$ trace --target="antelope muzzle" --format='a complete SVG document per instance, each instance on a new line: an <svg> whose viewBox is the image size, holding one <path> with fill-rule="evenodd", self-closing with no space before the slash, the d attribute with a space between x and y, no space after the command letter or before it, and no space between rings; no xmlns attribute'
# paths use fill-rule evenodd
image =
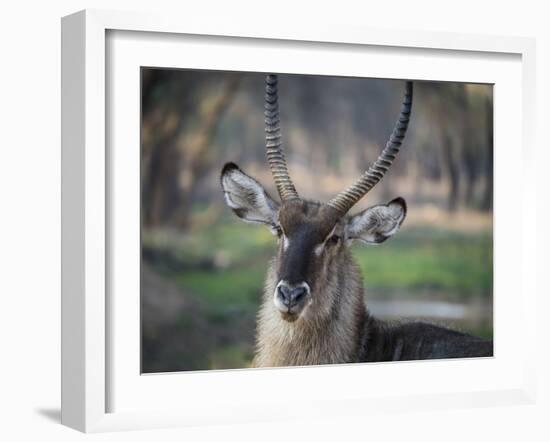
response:
<svg viewBox="0 0 550 442"><path fill-rule="evenodd" d="M296 284L288 284L285 280L281 280L276 287L274 295L274 303L276 307L281 313L283 319L292 322L296 320L311 300L311 293L309 285L305 282L303 282Z"/></svg>

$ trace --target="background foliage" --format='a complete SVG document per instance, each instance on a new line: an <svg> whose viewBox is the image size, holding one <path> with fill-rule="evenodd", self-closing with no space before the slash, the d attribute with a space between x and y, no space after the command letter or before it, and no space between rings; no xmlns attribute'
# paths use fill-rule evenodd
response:
<svg viewBox="0 0 550 442"><path fill-rule="evenodd" d="M143 68L142 75L142 371L147 372L246 367L253 354L255 314L259 304L267 262L274 252L275 242L270 233L262 227L242 223L225 207L219 185L219 173L225 161L235 161L276 195L265 159L263 123L264 74L153 69ZM410 209L405 224L397 236L378 247L354 246L354 252L365 278L367 304L373 313L384 318L423 318L487 337L492 337L492 185L493 179L492 86L486 85L415 81L413 116L401 154L384 180L356 207L355 211L400 195L406 198ZM351 183L376 158L390 134L399 110L403 88L403 81L291 75L279 75L283 136L291 174L301 195L325 201Z"/></svg>

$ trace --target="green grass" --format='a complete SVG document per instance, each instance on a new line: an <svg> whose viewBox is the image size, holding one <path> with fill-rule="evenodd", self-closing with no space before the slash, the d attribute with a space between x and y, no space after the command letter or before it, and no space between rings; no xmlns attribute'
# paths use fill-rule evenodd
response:
<svg viewBox="0 0 550 442"><path fill-rule="evenodd" d="M253 356L252 349L244 345L229 345L212 352L209 356L209 369L219 369L242 368L248 367L250 365Z"/></svg>
<svg viewBox="0 0 550 442"><path fill-rule="evenodd" d="M470 234L423 228L404 229L395 237L380 245L372 246L357 244L353 245L353 253L364 276L366 288L382 293L396 291L413 294L428 291L443 292L448 300L462 299L471 295L490 294L492 285L492 237L490 232ZM184 271L174 275L178 284L195 293L209 303L247 304L258 303L269 260L275 249L275 240L265 227L229 222L209 229L207 233L194 235L190 240L192 244L183 253L189 260L199 257L224 255L229 263L224 269L194 270Z"/></svg>
<svg viewBox="0 0 550 442"><path fill-rule="evenodd" d="M244 304L257 303L259 300L259 293L263 285L266 270L267 260L264 262L260 261L244 266L239 266L225 270L211 271L192 271L182 273L176 276L177 283L183 287L201 296L206 302L213 303L217 302L229 304Z"/></svg>
<svg viewBox="0 0 550 442"><path fill-rule="evenodd" d="M490 291L492 286L492 236L488 233L464 234L425 229L411 229L400 232L399 236L380 245L368 247L354 246L353 252L364 276L368 287L379 289L407 289L412 292L420 290L432 290L452 292L456 295L465 296Z"/></svg>
<svg viewBox="0 0 550 442"><path fill-rule="evenodd" d="M202 230L184 235L167 232L145 233L144 242L149 248L168 252L177 258L169 266L158 261L155 268L167 279L185 289L186 295L200 302L200 313L190 313L158 337L152 336L150 345L157 351L163 350L156 356L163 361L161 372L167 368L178 370L239 368L248 366L252 357L254 320L261 298L267 266L276 249L276 240L265 227L241 223L230 217L213 226L205 226ZM395 237L378 246L354 245L352 250L363 275L368 299L401 298L461 302L467 304L469 300L491 302L492 290L492 232L459 233L449 230L405 227ZM480 320L453 321L454 326L463 331L492 339L492 318ZM207 324L210 339L198 345L202 338L196 331L197 324ZM164 344L166 338L181 335L173 342L191 342L190 346L174 347L174 343ZM154 359L150 368L157 371L160 367ZM195 345L205 349L203 353L195 349Z"/></svg>

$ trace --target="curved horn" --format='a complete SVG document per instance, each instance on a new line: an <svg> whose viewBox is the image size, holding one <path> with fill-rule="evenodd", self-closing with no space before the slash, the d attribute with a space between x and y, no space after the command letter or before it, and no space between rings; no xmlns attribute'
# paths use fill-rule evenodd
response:
<svg viewBox="0 0 550 442"><path fill-rule="evenodd" d="M390 167L398 153L405 135L409 121L411 112L413 93L413 86L411 81L407 81L402 105L399 118L387 143L384 149L375 162L368 170L364 172L354 184L339 194L329 202L327 204L343 214L347 213L353 206L379 182Z"/></svg>
<svg viewBox="0 0 550 442"><path fill-rule="evenodd" d="M278 100L277 75L270 74L266 76L265 113L266 148L269 165L272 174L279 194L282 201L299 198L298 194L290 178L287 167L282 147Z"/></svg>

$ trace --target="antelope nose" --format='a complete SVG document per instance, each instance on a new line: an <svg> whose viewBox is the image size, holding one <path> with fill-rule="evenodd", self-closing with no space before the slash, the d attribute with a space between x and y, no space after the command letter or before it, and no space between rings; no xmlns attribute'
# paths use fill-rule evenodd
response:
<svg viewBox="0 0 550 442"><path fill-rule="evenodd" d="M290 308L291 307L302 302L307 294L307 290L305 286L290 287L284 284L278 285L278 295L284 305Z"/></svg>

